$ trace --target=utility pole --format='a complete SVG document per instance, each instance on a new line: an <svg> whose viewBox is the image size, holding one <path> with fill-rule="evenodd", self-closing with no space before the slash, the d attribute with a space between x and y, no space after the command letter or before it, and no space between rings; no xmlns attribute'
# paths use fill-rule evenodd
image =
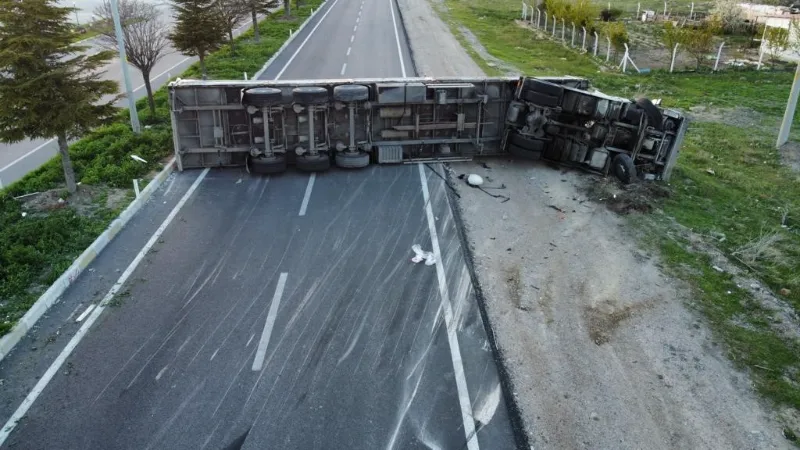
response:
<svg viewBox="0 0 800 450"><path fill-rule="evenodd" d="M110 0L111 9L115 28L115 32L119 50L119 55L128 101L131 125L132 129L135 134L139 134L141 130L138 115L136 108L134 93L131 84L125 49L123 34L119 14L117 0Z"/></svg>
<svg viewBox="0 0 800 450"><path fill-rule="evenodd" d="M79 18L77 9L76 2L73 2L73 8L75 9L76 25L79 29L80 25Z"/></svg>

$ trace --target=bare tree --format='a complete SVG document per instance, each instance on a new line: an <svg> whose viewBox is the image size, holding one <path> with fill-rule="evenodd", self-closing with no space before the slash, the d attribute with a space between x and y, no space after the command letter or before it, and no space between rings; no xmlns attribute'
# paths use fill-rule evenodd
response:
<svg viewBox="0 0 800 450"><path fill-rule="evenodd" d="M219 11L220 18L222 19L224 28L228 36L232 54L235 54L234 28L248 15L248 2L245 0L219 0L217 4Z"/></svg>
<svg viewBox="0 0 800 450"><path fill-rule="evenodd" d="M142 74L147 94L149 108L151 113L155 113L155 105L150 77L153 67L164 55L169 42L167 26L161 21L157 7L143 0L119 0L118 3L126 55L128 62L138 69ZM117 44L113 25L104 27L100 38L101 46L111 50L116 49ZM109 0L103 0L103 4L97 7L94 12L98 20L108 24L113 24L112 12Z"/></svg>

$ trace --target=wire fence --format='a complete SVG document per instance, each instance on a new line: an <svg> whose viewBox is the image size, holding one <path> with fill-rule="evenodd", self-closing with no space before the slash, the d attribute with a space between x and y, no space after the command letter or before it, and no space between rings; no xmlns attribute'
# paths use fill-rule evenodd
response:
<svg viewBox="0 0 800 450"><path fill-rule="evenodd" d="M670 21L677 27L699 24L706 14L690 9L681 17L668 11L648 16L640 9L639 19L624 20L628 41L615 43L613 37L598 30L591 30L553 15L545 10L523 2L520 24L534 30L541 36L569 47L595 58L598 62L625 72L647 73L652 70L663 70L672 72L710 69L714 71L750 68L759 69L783 64L762 42L758 27L754 24L734 35L717 37L705 51L685 48L678 44L668 48L657 35L664 23Z"/></svg>

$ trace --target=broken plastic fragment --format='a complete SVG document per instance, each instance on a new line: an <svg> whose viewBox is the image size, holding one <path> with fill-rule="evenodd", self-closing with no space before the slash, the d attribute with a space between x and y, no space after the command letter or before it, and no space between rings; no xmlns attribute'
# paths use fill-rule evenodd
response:
<svg viewBox="0 0 800 450"><path fill-rule="evenodd" d="M423 251L419 244L412 245L412 250L416 255L410 260L416 264L425 260L425 265L429 266L435 264L436 262L434 254L431 252Z"/></svg>
<svg viewBox="0 0 800 450"><path fill-rule="evenodd" d="M136 155L132 155L134 154L130 155L133 160L143 163L147 163L148 162L144 159Z"/></svg>
<svg viewBox="0 0 800 450"><path fill-rule="evenodd" d="M483 178L480 176L476 174L470 174L468 177L467 182L472 186L479 186L483 184Z"/></svg>

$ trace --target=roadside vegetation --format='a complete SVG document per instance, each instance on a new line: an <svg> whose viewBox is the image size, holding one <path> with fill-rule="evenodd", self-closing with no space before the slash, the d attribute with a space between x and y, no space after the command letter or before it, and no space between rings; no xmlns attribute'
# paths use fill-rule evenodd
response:
<svg viewBox="0 0 800 450"><path fill-rule="evenodd" d="M645 195L645 205L633 211L653 211L648 214L632 214L628 216L643 237L642 244L659 251L669 271L690 283L695 291L690 307L703 311L716 334L726 343L729 355L736 365L749 371L757 389L785 414L787 439L796 439L800 398L800 332L796 315L800 310L800 175L781 159L792 154L775 149L775 139L793 78L793 70L729 70L714 73L704 66L693 72L671 74L663 71L625 75L519 24L520 2L511 0L500 0L488 3L477 0L445 0L440 12L464 45L465 39L457 30L466 26L491 56L502 60L527 75L573 75L589 78L597 89L628 98L643 96L662 99L664 107L680 109L692 118L675 173L668 185L655 188L658 195L651 195L641 186L623 189L608 180L598 180L601 189L614 189L622 195ZM782 316L759 300L764 288L774 294L789 312ZM800 142L800 117L795 117L795 129L789 141ZM498 74L497 66L477 61L489 73ZM729 266L718 266L721 255ZM742 279L757 281L743 285ZM793 147L796 159L800 146Z"/></svg>
<svg viewBox="0 0 800 450"><path fill-rule="evenodd" d="M153 92L152 111L146 97L136 103L141 123L145 127L138 136L130 130L128 110L119 110L110 124L98 127L70 146L69 153L78 187L73 195L66 190L61 160L57 157L0 192L0 336L6 334L39 296L108 225L133 197L131 190L133 179L149 179L170 158L173 151L166 86ZM207 76L212 79L241 79L244 73L255 74L289 37L290 30L297 30L304 20L321 4L321 0L305 0L301 6L295 5L289 18L281 14L272 15L259 23L259 40L255 40L252 28L235 39L235 46L227 45L205 57ZM182 78L201 78L201 69L197 63L178 76ZM133 154L148 162L144 163L133 159Z"/></svg>

